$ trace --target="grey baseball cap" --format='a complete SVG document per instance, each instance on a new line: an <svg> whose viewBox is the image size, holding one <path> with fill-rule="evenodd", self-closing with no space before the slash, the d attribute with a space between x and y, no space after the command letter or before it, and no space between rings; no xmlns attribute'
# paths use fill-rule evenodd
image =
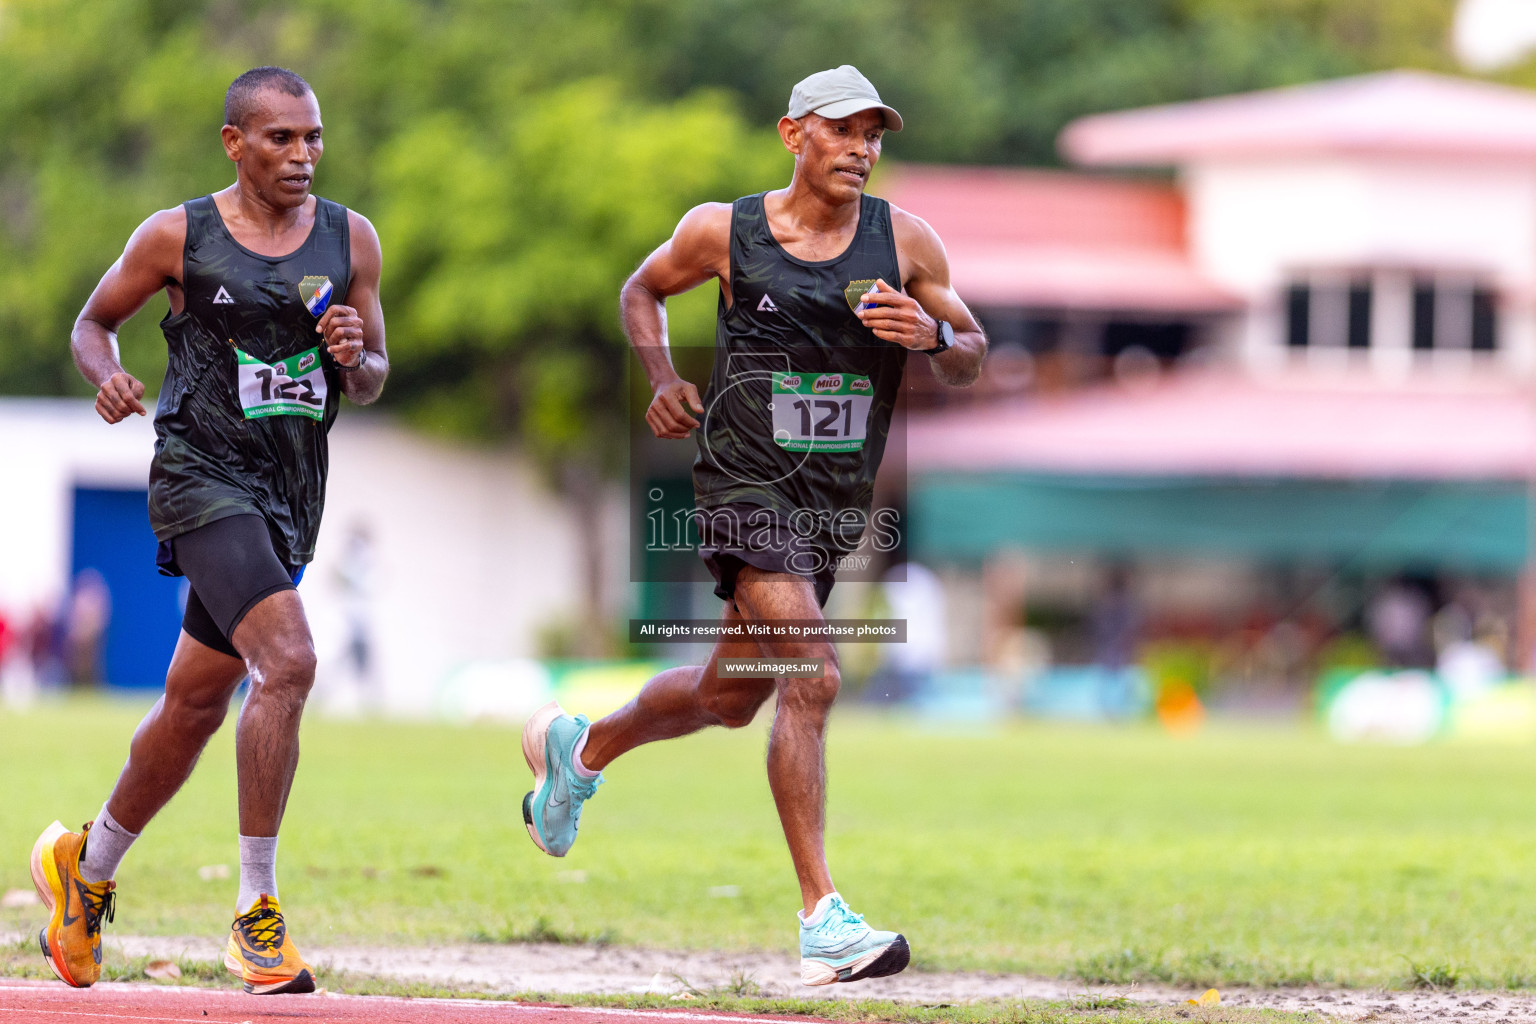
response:
<svg viewBox="0 0 1536 1024"><path fill-rule="evenodd" d="M886 129L899 132L903 126L902 118L896 110L882 102L873 84L853 66L845 64L836 68L812 74L794 86L790 97L788 117L797 119L813 112L824 117L835 119L846 117L863 110L878 109L883 113Z"/></svg>

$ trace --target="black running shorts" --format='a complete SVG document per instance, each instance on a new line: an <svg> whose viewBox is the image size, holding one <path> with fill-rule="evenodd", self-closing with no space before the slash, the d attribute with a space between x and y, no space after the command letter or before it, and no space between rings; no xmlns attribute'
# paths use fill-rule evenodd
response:
<svg viewBox="0 0 1536 1024"><path fill-rule="evenodd" d="M278 559L264 518L250 513L222 518L161 543L157 561L164 574L187 577L191 587L181 628L191 637L206 646L233 657L240 657L230 638L247 613L264 598L281 591L295 589L304 567L288 568Z"/></svg>
<svg viewBox="0 0 1536 1024"><path fill-rule="evenodd" d="M738 574L745 564L765 571L800 575L813 584L819 606L824 607L835 581L836 556L794 532L780 514L761 506L739 502L698 510L696 515L700 536L699 554L716 580L715 594L724 600L732 600Z"/></svg>

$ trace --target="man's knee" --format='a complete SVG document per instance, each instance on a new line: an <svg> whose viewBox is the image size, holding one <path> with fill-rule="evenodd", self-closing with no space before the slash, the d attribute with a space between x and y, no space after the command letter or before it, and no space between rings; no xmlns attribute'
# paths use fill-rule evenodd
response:
<svg viewBox="0 0 1536 1024"><path fill-rule="evenodd" d="M195 694L175 694L167 693L163 712L177 731L185 734L212 736L222 724L227 714L232 693L232 689L213 692L203 692Z"/></svg>
<svg viewBox="0 0 1536 1024"><path fill-rule="evenodd" d="M267 690L304 699L313 685L317 661L312 642L305 637L281 638L265 648L254 658L249 660L253 684Z"/></svg>
<svg viewBox="0 0 1536 1024"><path fill-rule="evenodd" d="M812 710L826 711L834 704L840 688L840 672L837 666L829 661L821 678L790 678L785 680L781 690L780 702Z"/></svg>
<svg viewBox="0 0 1536 1024"><path fill-rule="evenodd" d="M733 729L744 727L753 721L758 711L771 692L771 687L758 691L733 691L708 694L703 701L704 707L722 726Z"/></svg>

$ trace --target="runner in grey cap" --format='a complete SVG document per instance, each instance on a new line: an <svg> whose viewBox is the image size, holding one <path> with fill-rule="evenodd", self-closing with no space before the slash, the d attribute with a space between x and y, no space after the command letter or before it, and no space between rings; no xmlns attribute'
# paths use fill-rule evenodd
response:
<svg viewBox="0 0 1536 1024"><path fill-rule="evenodd" d="M832 881L826 850L826 728L841 682L836 648L824 632L823 609L842 558L867 536L875 484L908 358L928 360L935 378L960 387L976 381L987 345L982 330L952 287L943 245L929 224L864 191L887 133L903 123L856 68L845 66L811 75L795 86L777 131L795 166L787 187L694 208L625 284L619 297L624 328L654 392L645 419L655 437L699 443L692 475L702 558L714 577L726 630L704 663L668 669L652 677L628 705L594 722L549 703L524 726L522 745L535 782L522 807L530 837L545 853L564 857L575 843L583 805L592 798L608 767L632 749L712 727L744 728L771 699L776 703L767 751L767 776L800 890L799 931L802 982L815 986L888 976L907 968L912 953L903 933L875 929L850 907ZM720 289L714 368L704 393L679 375L669 356L665 301L700 285ZM810 625L809 633L764 635L786 621ZM861 860L879 858L879 847L869 842L856 850Z"/></svg>

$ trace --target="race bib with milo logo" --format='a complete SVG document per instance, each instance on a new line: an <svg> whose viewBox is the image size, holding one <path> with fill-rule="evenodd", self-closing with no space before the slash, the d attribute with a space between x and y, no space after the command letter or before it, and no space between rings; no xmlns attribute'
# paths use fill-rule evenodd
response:
<svg viewBox="0 0 1536 1024"><path fill-rule="evenodd" d="M246 419L285 415L305 416L317 420L323 419L327 394L327 383L323 370L318 346L269 365L236 347L239 397Z"/></svg>
<svg viewBox="0 0 1536 1024"><path fill-rule="evenodd" d="M774 372L771 407L775 443L789 452L850 452L862 450L865 442L867 422L873 398L873 389L869 377L845 373L822 374Z"/></svg>

